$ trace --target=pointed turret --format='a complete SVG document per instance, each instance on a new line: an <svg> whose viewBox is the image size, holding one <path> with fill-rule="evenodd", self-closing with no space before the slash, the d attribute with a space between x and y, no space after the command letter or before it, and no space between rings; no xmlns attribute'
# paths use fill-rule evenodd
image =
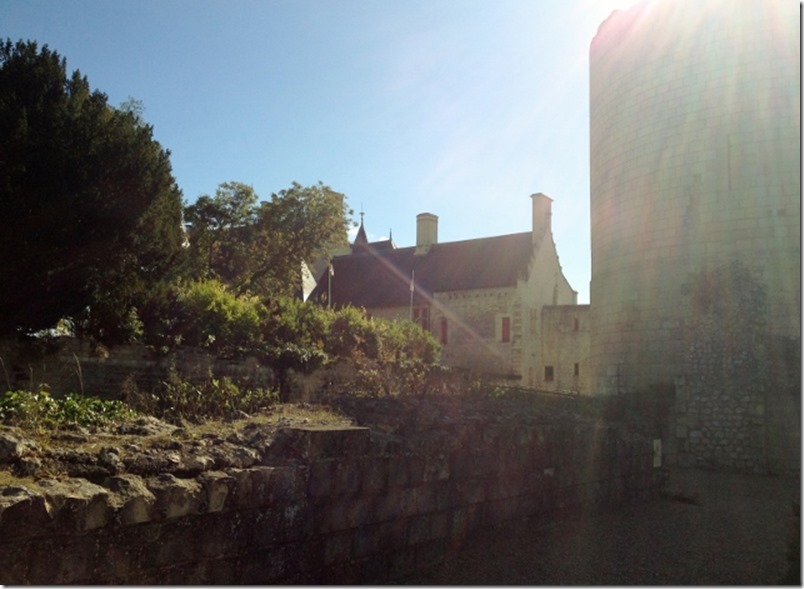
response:
<svg viewBox="0 0 804 589"><path fill-rule="evenodd" d="M364 224L363 219L364 214L361 210L360 214L361 218L360 226L358 232L352 245L352 251L354 252L356 249L361 248L368 246L368 241L366 233L364 228Z"/></svg>

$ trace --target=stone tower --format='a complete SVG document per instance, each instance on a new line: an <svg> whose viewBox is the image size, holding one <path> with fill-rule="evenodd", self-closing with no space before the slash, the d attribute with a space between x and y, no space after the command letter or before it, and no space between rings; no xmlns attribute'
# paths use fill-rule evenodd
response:
<svg viewBox="0 0 804 589"><path fill-rule="evenodd" d="M749 389L743 411L766 412L768 387L784 387L795 380L791 357L800 370L801 279L800 236L800 26L798 3L777 0L648 0L614 13L602 23L590 47L590 140L592 277L591 281L593 393L604 394L643 390L652 386L707 381L708 390Z"/></svg>

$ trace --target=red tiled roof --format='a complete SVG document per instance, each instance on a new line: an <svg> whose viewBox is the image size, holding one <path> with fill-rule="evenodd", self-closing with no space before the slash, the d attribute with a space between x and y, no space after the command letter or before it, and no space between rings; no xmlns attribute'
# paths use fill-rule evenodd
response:
<svg viewBox="0 0 804 589"><path fill-rule="evenodd" d="M415 273L415 302L435 293L462 290L515 286L518 279L526 275L533 249L531 232L432 245L427 254L415 256L416 247L392 249L374 248L369 244L351 254L332 258L334 274L331 278L332 304L337 305L350 304L354 306L370 308L403 306L409 304L411 275ZM325 301L328 289L328 274L325 273L311 296L312 300Z"/></svg>

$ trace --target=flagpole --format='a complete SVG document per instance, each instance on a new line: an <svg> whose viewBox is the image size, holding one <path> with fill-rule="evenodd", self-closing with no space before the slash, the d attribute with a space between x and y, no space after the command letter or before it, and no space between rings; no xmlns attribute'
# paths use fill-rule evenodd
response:
<svg viewBox="0 0 804 589"><path fill-rule="evenodd" d="M328 303L328 307L330 310L332 306L331 299L331 285L332 277L334 274L334 269L330 261L328 268L328 298L327 296Z"/></svg>
<svg viewBox="0 0 804 589"><path fill-rule="evenodd" d="M411 276L410 289L410 320L413 321L413 306L414 292L415 270L412 270Z"/></svg>

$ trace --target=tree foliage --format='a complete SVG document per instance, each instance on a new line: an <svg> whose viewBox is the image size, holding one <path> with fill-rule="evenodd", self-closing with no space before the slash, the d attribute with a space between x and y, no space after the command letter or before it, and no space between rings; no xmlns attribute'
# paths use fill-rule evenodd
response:
<svg viewBox="0 0 804 589"><path fill-rule="evenodd" d="M29 332L51 327L63 317L73 317L83 331L106 341L131 337L130 319L151 289L175 268L182 254L181 194L172 175L168 152L152 138L152 128L144 124L136 111L116 109L108 105L105 93L91 90L87 79L77 71L68 76L65 60L45 46L40 50L35 42L0 42L0 268L4 269L0 287L0 333Z"/></svg>
<svg viewBox="0 0 804 589"><path fill-rule="evenodd" d="M255 223L258 197L251 186L237 182L227 182L219 185L214 196L201 195L195 203L186 207L184 215L187 222L191 227L190 244L190 252L191 274L198 278L206 279L213 278L224 279L229 283L242 271L242 267L248 262L245 260L248 229Z"/></svg>
<svg viewBox="0 0 804 589"><path fill-rule="evenodd" d="M300 291L302 263L310 264L333 247L345 244L351 211L345 205L345 196L320 183L308 188L294 182L289 189L272 194L270 200L260 202L252 187L238 182L229 182L220 184L214 196L203 195L193 204L186 207L184 216L191 225L190 247L192 272L198 277L219 279L239 293L251 293L266 297L290 296Z"/></svg>

